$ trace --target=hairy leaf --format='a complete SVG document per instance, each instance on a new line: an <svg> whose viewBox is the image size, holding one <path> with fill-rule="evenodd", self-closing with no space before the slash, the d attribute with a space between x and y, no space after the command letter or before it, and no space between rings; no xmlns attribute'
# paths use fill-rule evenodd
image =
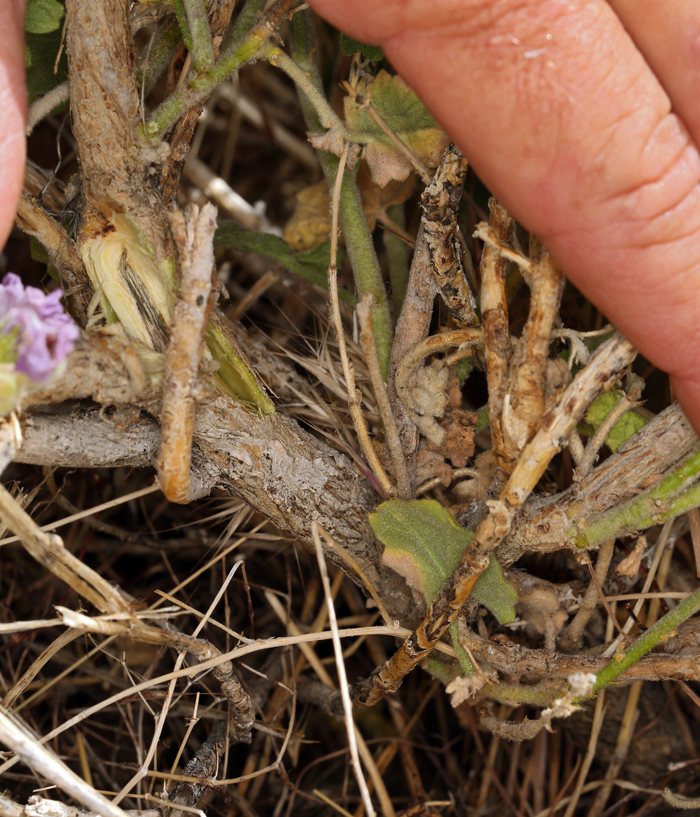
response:
<svg viewBox="0 0 700 817"><path fill-rule="evenodd" d="M277 236L249 230L231 221L220 221L215 234L214 246L230 248L240 252L251 252L273 259L312 283L327 289L327 273L330 255L330 242L326 241L299 252L294 252L288 242ZM339 298L354 305L357 301L351 294L339 288ZM339 247L338 264L342 263L343 253ZM324 236L328 235L327 228Z"/></svg>
<svg viewBox="0 0 700 817"><path fill-rule="evenodd" d="M28 0L24 26L26 32L34 34L45 34L59 29L65 10L63 6L56 0Z"/></svg>
<svg viewBox="0 0 700 817"><path fill-rule="evenodd" d="M384 121L423 164L429 167L436 167L449 140L413 90L398 76L392 76L385 71L380 71L376 78L367 78L360 81L356 90L360 97L371 102L372 106ZM403 180L407 178L412 168L410 161L384 132L365 107L350 97L346 97L344 104L346 120L351 131L373 136L372 141L366 146L365 155L375 182L382 187L392 179Z"/></svg>
<svg viewBox="0 0 700 817"><path fill-rule="evenodd" d="M472 541L473 533L460 527L445 508L433 500L418 500L407 502L392 500L382 504L369 518L372 528L385 546L383 561L403 576L410 586L420 591L428 604L433 600L456 567L463 553ZM479 578L472 593L502 623L512 622L515 617L514 605L517 600L517 594L503 576L499 565L492 555L489 567Z"/></svg>
<svg viewBox="0 0 700 817"><path fill-rule="evenodd" d="M613 453L625 442L647 424L648 420L633 410L630 410L623 415L612 428L605 441ZM615 392L608 392L599 396L591 405L585 415L585 421L591 425L594 430L598 429L614 409L622 398L620 394Z"/></svg>
<svg viewBox="0 0 700 817"><path fill-rule="evenodd" d="M67 57L64 49L55 74L54 67L59 50L61 39L61 26L55 30L44 34L25 33L25 59L28 96L29 105L33 103L38 96L46 93L67 80Z"/></svg>

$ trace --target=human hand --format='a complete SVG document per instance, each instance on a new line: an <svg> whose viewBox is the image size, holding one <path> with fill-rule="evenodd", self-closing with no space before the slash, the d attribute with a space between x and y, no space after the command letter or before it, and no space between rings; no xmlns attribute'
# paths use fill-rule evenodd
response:
<svg viewBox="0 0 700 817"><path fill-rule="evenodd" d="M3 0L0 4L0 113L2 120L0 127L0 181L2 192L0 199L0 248L3 247L12 227L23 181L26 151L25 127L27 103L23 49L25 0Z"/></svg>
<svg viewBox="0 0 700 817"><path fill-rule="evenodd" d="M700 106L696 102L700 78L700 6L693 0L596 0L584 4L562 0L382 0L308 0L318 13L359 41L381 45L389 61L418 94L466 156L489 188L520 222L540 238L570 280L622 331L650 361L670 374L675 393L695 429L700 432Z"/></svg>

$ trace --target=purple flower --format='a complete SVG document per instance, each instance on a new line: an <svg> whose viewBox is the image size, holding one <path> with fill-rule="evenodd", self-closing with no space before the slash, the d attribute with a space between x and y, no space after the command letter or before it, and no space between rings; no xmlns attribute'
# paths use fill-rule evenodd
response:
<svg viewBox="0 0 700 817"><path fill-rule="evenodd" d="M17 275L8 272L0 285L0 335L7 335L16 329L17 335L13 350L14 370L27 375L33 381L39 383L44 382L69 353L80 334L79 328L64 311L60 303L62 292L57 290L47 295L37 288L24 286Z"/></svg>

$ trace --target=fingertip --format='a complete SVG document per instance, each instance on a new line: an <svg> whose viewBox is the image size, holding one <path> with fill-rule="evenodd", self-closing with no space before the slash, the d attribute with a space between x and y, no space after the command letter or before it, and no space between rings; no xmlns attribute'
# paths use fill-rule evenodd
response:
<svg viewBox="0 0 700 817"><path fill-rule="evenodd" d="M0 129L0 181L2 185L2 195L0 199L0 247L3 247L11 231L18 201L21 193L26 156L26 142L25 133L27 110L27 94L25 77L23 23L24 2L0 2L0 109L2 113L2 125Z"/></svg>

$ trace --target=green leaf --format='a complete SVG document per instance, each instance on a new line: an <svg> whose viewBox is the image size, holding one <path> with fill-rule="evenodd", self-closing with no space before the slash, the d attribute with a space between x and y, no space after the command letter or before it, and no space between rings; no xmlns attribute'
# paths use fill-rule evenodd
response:
<svg viewBox="0 0 700 817"><path fill-rule="evenodd" d="M351 56L359 52L365 55L369 60L376 61L382 60L384 55L380 47L362 43L341 32L340 44L343 55L347 56Z"/></svg>
<svg viewBox="0 0 700 817"><path fill-rule="evenodd" d="M417 95L398 75L392 76L383 70L374 78L363 79L358 83L357 92L360 98L359 102L349 96L344 99L345 117L350 130L363 134L363 138L373 137L366 146L365 155L374 180L381 188L392 179L405 180L413 168L410 161L385 133L364 105L364 100L369 100L374 110L423 164L429 167L436 167L449 140Z"/></svg>
<svg viewBox="0 0 700 817"><path fill-rule="evenodd" d="M456 567L462 555L473 539L473 533L460 527L446 509L433 500L418 500L407 502L392 500L382 504L369 518L372 528L385 546L384 562L403 576L410 586L420 591L428 604L433 600ZM478 580L472 593L503 624L515 619L514 604L517 600L517 594L505 579L495 558L491 556L490 565Z"/></svg>
<svg viewBox="0 0 700 817"><path fill-rule="evenodd" d="M255 407L264 415L272 415L275 411L274 404L261 389L254 374L249 367L244 359L238 355L223 333L217 326L210 322L205 335L207 345L214 359L219 365L216 375L235 397L243 402Z"/></svg>
<svg viewBox="0 0 700 817"><path fill-rule="evenodd" d="M29 104L33 103L39 95L46 93L67 80L67 60L65 48L60 60L55 74L54 69L61 41L61 29L59 28L49 33L43 34L26 33L25 38L25 46L30 56L30 66L26 71Z"/></svg>
<svg viewBox="0 0 700 817"><path fill-rule="evenodd" d="M30 67L32 63L31 54L31 53L27 45L25 43L24 48L24 52L25 68Z"/></svg>
<svg viewBox="0 0 700 817"><path fill-rule="evenodd" d="M294 252L286 241L275 235L249 230L231 221L219 221L214 240L214 246L229 248L241 252L251 252L273 259L307 280L327 290L327 273L330 257L330 241L301 252ZM355 306L357 299L343 289L339 289L339 298ZM337 263L339 267L344 257L344 251L339 246Z"/></svg>
<svg viewBox="0 0 700 817"><path fill-rule="evenodd" d="M518 599L516 591L504 577L500 566L495 557L491 555L489 565L479 578L476 583L472 593L497 619L501 624L510 623L515 620L515 614L514 605Z"/></svg>
<svg viewBox="0 0 700 817"><path fill-rule="evenodd" d="M613 453L625 442L647 424L648 420L632 409L624 414L612 428L605 441ZM594 430L598 429L614 409L623 397L617 392L608 392L599 396L588 409L585 415L585 421L591 425Z"/></svg>
<svg viewBox="0 0 700 817"><path fill-rule="evenodd" d="M33 34L44 34L52 32L60 28L61 23L65 10L63 6L56 0L28 0L24 27L26 32Z"/></svg>

